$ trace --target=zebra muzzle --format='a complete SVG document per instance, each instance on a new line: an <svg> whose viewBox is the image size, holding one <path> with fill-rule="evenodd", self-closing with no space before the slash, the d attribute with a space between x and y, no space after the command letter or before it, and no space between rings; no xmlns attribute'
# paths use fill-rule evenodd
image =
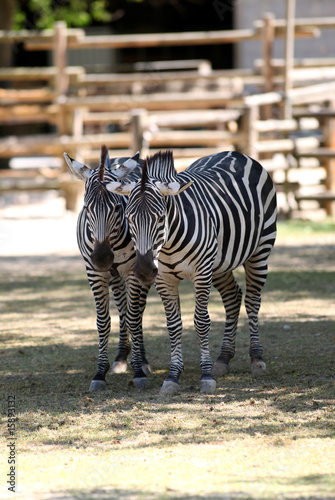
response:
<svg viewBox="0 0 335 500"><path fill-rule="evenodd" d="M134 267L134 275L145 285L149 285L153 283L156 277L158 270L157 266L155 264L151 248L147 253L143 255L136 251L136 259Z"/></svg>
<svg viewBox="0 0 335 500"><path fill-rule="evenodd" d="M94 249L91 255L91 259L94 266L97 270L102 271L109 271L113 265L114 259L114 255L112 250L108 239L106 239L102 242L96 241L94 247Z"/></svg>

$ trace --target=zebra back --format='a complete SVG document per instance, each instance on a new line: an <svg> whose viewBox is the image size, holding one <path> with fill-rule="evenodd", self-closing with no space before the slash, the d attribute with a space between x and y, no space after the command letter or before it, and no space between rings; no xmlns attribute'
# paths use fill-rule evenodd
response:
<svg viewBox="0 0 335 500"><path fill-rule="evenodd" d="M216 268L233 269L247 260L256 249L265 230L269 235L269 244L273 245L276 234L276 193L271 177L258 162L241 153L230 151L215 154L199 159L181 173L175 171L171 152L157 154L147 160L145 179L150 179L151 184L142 185L142 200L149 199L147 211L162 212L161 202L155 191L153 184L155 181L176 182L183 184L193 181L191 185L177 196L166 196L165 200L169 224L169 256L175 251L182 252L182 248L191 245L195 249L200 240L204 246L209 245L210 232L217 241L219 258ZM132 201L127 205L127 212L135 211L137 203L131 194ZM161 260L164 261L165 251L163 246Z"/></svg>

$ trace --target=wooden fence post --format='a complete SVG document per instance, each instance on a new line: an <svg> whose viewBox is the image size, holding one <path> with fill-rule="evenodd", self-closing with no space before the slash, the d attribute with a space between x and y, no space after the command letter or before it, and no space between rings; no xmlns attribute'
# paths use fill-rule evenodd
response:
<svg viewBox="0 0 335 500"><path fill-rule="evenodd" d="M272 59L273 55L273 43L275 38L274 15L273 13L265 13L263 16L263 27L262 31L263 51L263 65L262 69L264 78L264 91L269 92L273 91L274 87L273 78L274 74L273 73ZM272 118L272 104L267 105L263 106L262 113L262 119L268 119Z"/></svg>
<svg viewBox="0 0 335 500"><path fill-rule="evenodd" d="M59 21L54 24L54 34L53 63L57 70L55 80L55 90L58 95L62 95L66 94L68 87L68 79L66 75L67 57L67 27L65 21Z"/></svg>
<svg viewBox="0 0 335 500"><path fill-rule="evenodd" d="M325 147L335 150L335 118L329 118L324 120L323 130L325 138ZM326 190L335 193L335 160L331 158L325 160L326 179L325 184ZM335 202L327 201L325 205L327 215L335 218ZM327 105L328 109L335 110L335 101L328 101Z"/></svg>
<svg viewBox="0 0 335 500"><path fill-rule="evenodd" d="M66 73L67 61L67 27L65 21L59 21L54 24L53 54L53 64L56 68L55 85L55 90L57 97L57 102L59 106L59 114L57 122L59 135L63 135L66 134L68 130L68 126L66 116L62 104L64 98L68 91L69 79Z"/></svg>
<svg viewBox="0 0 335 500"><path fill-rule="evenodd" d="M284 89L285 95L284 118L288 119L292 118L292 104L289 95L289 93L292 87L292 72L294 61L294 53L295 31L295 0L286 0L286 29L285 52L285 68Z"/></svg>
<svg viewBox="0 0 335 500"><path fill-rule="evenodd" d="M59 21L54 24L53 53L53 64L56 68L55 83L56 102L58 105L59 111L57 120L58 135L75 135L77 127L74 112L67 112L63 106L69 87L69 78L66 72L67 66L67 24L63 21ZM69 173L64 161L64 170L59 179L60 187L64 194L66 205L66 209L75 211L77 208L79 193L82 187ZM75 158L77 151L70 151Z"/></svg>
<svg viewBox="0 0 335 500"><path fill-rule="evenodd" d="M252 106L248 106L244 108L243 119L243 134L244 136L243 143L240 148L242 153L244 153L256 160L258 159L257 142L258 144L259 134L257 130L256 123L259 118L259 106L254 105Z"/></svg>
<svg viewBox="0 0 335 500"><path fill-rule="evenodd" d="M146 126L146 120L148 113L146 109L131 109L131 119L132 141L131 148L133 153L140 152L140 155L146 155L148 147L145 143L144 134Z"/></svg>

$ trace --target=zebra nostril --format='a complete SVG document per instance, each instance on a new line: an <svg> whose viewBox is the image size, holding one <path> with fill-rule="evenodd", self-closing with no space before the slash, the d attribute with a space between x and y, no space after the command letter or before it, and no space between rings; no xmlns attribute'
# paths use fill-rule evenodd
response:
<svg viewBox="0 0 335 500"><path fill-rule="evenodd" d="M158 269L156 268L155 267L152 271L152 277L156 277L158 272Z"/></svg>

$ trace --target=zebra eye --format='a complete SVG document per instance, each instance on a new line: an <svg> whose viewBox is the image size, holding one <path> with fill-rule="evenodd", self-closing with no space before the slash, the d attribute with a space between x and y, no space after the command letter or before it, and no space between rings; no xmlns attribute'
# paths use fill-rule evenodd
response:
<svg viewBox="0 0 335 500"><path fill-rule="evenodd" d="M157 218L157 222L160 223L164 221L164 215L158 215Z"/></svg>

